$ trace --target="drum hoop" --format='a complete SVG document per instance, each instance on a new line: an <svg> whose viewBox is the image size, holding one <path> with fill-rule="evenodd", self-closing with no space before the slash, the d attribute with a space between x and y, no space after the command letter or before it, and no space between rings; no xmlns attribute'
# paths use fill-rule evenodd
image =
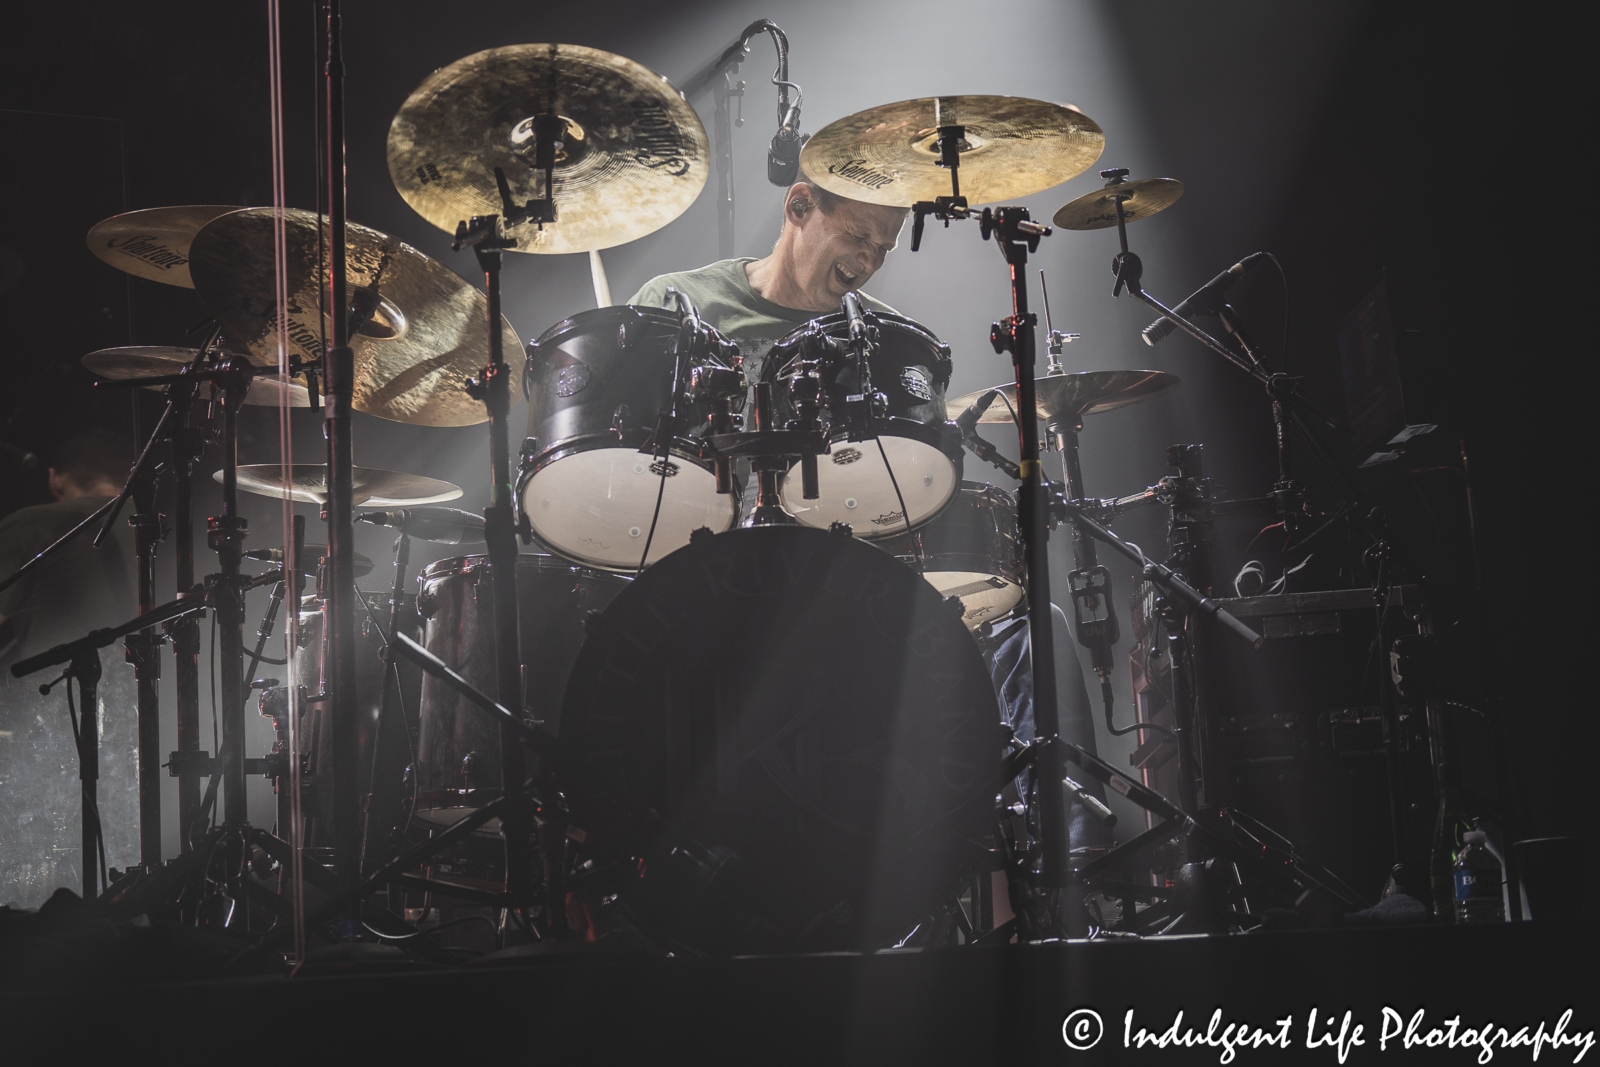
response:
<svg viewBox="0 0 1600 1067"><path fill-rule="evenodd" d="M962 443L953 423L925 423L896 416L874 419L874 427L878 435L914 440L938 449L946 455L958 469L963 465L964 452ZM843 443L872 445L876 438L866 438L859 441L851 441L847 432L841 431L830 436L830 446ZM960 495L960 478L951 501ZM797 460L788 470L792 471L800 465Z"/></svg>
<svg viewBox="0 0 1600 1067"><path fill-rule="evenodd" d="M996 570L997 566L1003 568L1005 562L983 553L946 552L927 555L922 557L897 553L896 558L913 570L924 575L947 572L962 572L986 574L1003 580L1013 585L1021 585L1021 560L1016 561L1010 572L1004 569Z"/></svg>
<svg viewBox="0 0 1600 1067"><path fill-rule="evenodd" d="M635 429L619 434L615 432L582 435L563 439L560 443L533 455L522 458L515 490L519 499L526 484L532 477L556 462L585 452L605 449L638 450L649 440L652 431L645 429ZM713 460L704 457L702 444L691 439L679 437L673 439L668 449L669 454L711 472L715 472ZM640 451L640 455L654 458L651 453Z"/></svg>
<svg viewBox="0 0 1600 1067"><path fill-rule="evenodd" d="M587 326L592 322L620 319L629 312L637 319L648 321L655 320L669 329L676 330L679 325L679 318L675 313L663 308L657 308L646 305L615 305L609 307L592 309L564 318L539 335L529 348L535 350L566 334Z"/></svg>

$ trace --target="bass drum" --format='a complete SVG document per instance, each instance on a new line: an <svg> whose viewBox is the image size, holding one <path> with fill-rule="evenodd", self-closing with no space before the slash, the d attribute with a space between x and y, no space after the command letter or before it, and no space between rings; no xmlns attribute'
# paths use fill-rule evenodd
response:
<svg viewBox="0 0 1600 1067"><path fill-rule="evenodd" d="M518 561L519 628L528 714L553 731L560 731L559 713L569 674L584 640L585 623L604 609L628 583L628 578L574 566L549 554L523 553ZM414 827L445 829L500 792L501 780L499 725L439 680L425 675L421 687L420 738L415 769L416 799L410 819ZM423 618L425 647L482 691L493 694L496 689L492 594L487 556L477 555L440 560L426 568L419 578L418 610ZM499 820L492 820L477 832L482 836L499 835Z"/></svg>
<svg viewBox="0 0 1600 1067"><path fill-rule="evenodd" d="M645 853L668 857L679 842L717 858L719 872L708 885L668 863L650 863L620 889L620 903L641 930L682 950L711 954L872 949L894 943L949 898L976 854L967 842L991 833L1003 742L997 700L978 648L958 617L925 581L877 549L843 534L790 526L763 526L703 537L646 571L600 616L577 659L563 705L563 739L577 751L583 772L596 787L662 815L661 830Z"/></svg>
<svg viewBox="0 0 1600 1067"><path fill-rule="evenodd" d="M891 553L920 574L944 597L958 597L963 604L963 619L972 631L1009 616L1023 606L1022 561L1015 506L1011 495L986 483L963 482L959 497L937 518L914 533L876 542L877 546Z"/></svg>
<svg viewBox="0 0 1600 1067"><path fill-rule="evenodd" d="M651 563L687 543L691 532L703 526L720 533L737 523L738 493L718 495L712 461L704 457L701 442L711 409L705 401L686 401L680 411L684 434L671 443L669 458L659 461L639 449L651 443L659 417L667 408L676 356L680 316L659 308L624 306L587 311L558 323L530 345L525 381L529 389L529 422L516 496L536 538L548 548L580 564L614 570L638 569L648 538ZM695 367L731 367L707 357L689 360L683 378ZM660 500L653 538L649 532Z"/></svg>
<svg viewBox="0 0 1600 1067"><path fill-rule="evenodd" d="M849 524L858 537L871 538L895 535L930 521L951 502L962 480L963 448L959 433L947 420L945 393L951 374L950 348L917 322L893 314L867 311L864 318L878 332L869 364L872 387L888 401L882 416L873 421L878 440L850 441L847 418L847 397L860 392L853 357L841 348L849 336L849 322L843 311L820 317L777 342L764 363L762 378L772 383L776 423L781 427L796 417L795 376L802 360L819 360L822 377L821 417L833 448L818 459L819 500L804 500L798 460L782 478L778 491L783 506L800 524L825 530L837 521Z"/></svg>

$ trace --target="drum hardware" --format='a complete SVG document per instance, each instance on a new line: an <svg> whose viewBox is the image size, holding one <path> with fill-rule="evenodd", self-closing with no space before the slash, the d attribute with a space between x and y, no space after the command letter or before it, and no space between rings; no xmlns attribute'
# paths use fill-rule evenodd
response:
<svg viewBox="0 0 1600 1067"><path fill-rule="evenodd" d="M100 350L84 356L81 362L86 369L100 377L110 379L133 379L152 391L164 388L183 367L193 363L198 353L196 349L165 347L133 346ZM289 407L306 408L312 405L307 387L291 382L285 383L274 374L259 373L253 377L243 403L249 406L280 406L282 393L288 392ZM200 391L201 397L208 400L213 398L213 388L209 383Z"/></svg>
<svg viewBox="0 0 1600 1067"><path fill-rule="evenodd" d="M899 535L902 524L913 529L934 518L955 496L960 484L962 453L958 434L948 421L944 395L952 367L948 348L923 326L897 315L858 308L855 319L845 310L816 318L778 341L767 355L761 378L771 384L775 418L780 426L825 431L829 463L816 462L818 498L806 498L807 461L792 459L775 484L784 508L801 524L824 530L843 521L867 538ZM852 445L869 440L875 441L884 470L863 457L871 454Z"/></svg>
<svg viewBox="0 0 1600 1067"><path fill-rule="evenodd" d="M327 556L327 545L307 543L303 545L301 573L307 576L315 577L316 572L320 570ZM248 550L242 553L244 558L260 562L282 563L283 557L282 548ZM357 578L369 574L373 567L373 561L362 553L356 553L354 557Z"/></svg>
<svg viewBox="0 0 1600 1067"><path fill-rule="evenodd" d="M1047 351L1049 356L1046 377L1064 374L1065 370L1061 362L1064 345L1081 338L1080 334L1058 331L1054 329L1049 305L1045 271L1040 269L1041 296L1045 311L1047 332Z"/></svg>
<svg viewBox="0 0 1600 1067"><path fill-rule="evenodd" d="M483 516L453 508L411 507L389 511L367 512L357 516L357 521L394 528L404 534L437 544L482 543L484 524Z"/></svg>

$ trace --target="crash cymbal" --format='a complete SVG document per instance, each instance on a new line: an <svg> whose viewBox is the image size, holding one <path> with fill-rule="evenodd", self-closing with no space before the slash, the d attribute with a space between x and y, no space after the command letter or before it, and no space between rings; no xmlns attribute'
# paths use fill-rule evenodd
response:
<svg viewBox="0 0 1600 1067"><path fill-rule="evenodd" d="M387 148L390 174L403 199L428 221L451 234L469 216L503 213L494 170L502 169L517 204L545 196L543 172L535 169L532 118L548 113L561 117L565 131L553 174L557 222L540 227L522 221L507 228L519 251L542 253L584 252L624 244L659 229L685 212L701 192L709 172L708 140L696 112L662 76L629 59L591 48L562 44L531 44L488 49L433 72L405 101L391 124Z"/></svg>
<svg viewBox="0 0 1600 1067"><path fill-rule="evenodd" d="M461 488L443 480L374 468L354 467L352 478L354 490L352 504L356 506L363 504L390 506L433 504L460 498L463 492ZM324 504L327 498L326 464L296 464L292 466L291 487L293 500ZM283 485L280 464L241 465L237 469L237 482L239 489L255 494L277 498L281 496ZM218 470L212 478L220 484L223 471Z"/></svg>
<svg viewBox="0 0 1600 1067"><path fill-rule="evenodd" d="M193 238L206 223L218 216L241 209L235 206L190 205L145 209L125 213L103 220L92 227L87 236L88 247L95 255L118 269L142 278L194 289L189 269L189 254Z"/></svg>
<svg viewBox="0 0 1600 1067"><path fill-rule="evenodd" d="M305 543L302 548L300 571L314 577L320 563L329 554L325 544ZM279 562L283 555L281 548L248 550L242 554L247 558L262 562ZM373 561L363 553L353 553L354 561L354 576L358 578L370 573L373 568Z"/></svg>
<svg viewBox="0 0 1600 1067"><path fill-rule="evenodd" d="M915 99L876 107L833 122L812 136L801 152L801 166L807 180L847 198L877 204L902 207L952 193L950 173L938 164L937 128L944 124L965 126L959 171L960 190L971 204L990 203L1029 195L1059 184L1087 170L1101 154L1105 136L1096 123L1069 105L1005 96L956 96Z"/></svg>
<svg viewBox="0 0 1600 1067"><path fill-rule="evenodd" d="M86 355L81 361L84 367L101 378L127 380L176 374L194 361L197 349L145 346L130 346L100 350ZM283 388L279 375L254 377L243 402L248 405L278 406ZM287 385L290 407L309 408L309 394L303 385L292 382ZM205 398L211 397L212 382L201 383L198 393ZM144 388L161 391L166 385L152 385Z"/></svg>
<svg viewBox="0 0 1600 1067"><path fill-rule="evenodd" d="M354 222L347 225L347 275L351 303L373 308L371 317L350 337L355 356L354 409L401 423L435 426L471 425L487 421L486 407L466 394L462 382L487 364L487 301L482 292L433 259L397 239ZM192 258L195 287L221 325L228 343L262 367L277 365L277 328L272 208L234 211L207 224L193 242ZM286 212L290 349L308 360L319 356L332 319L320 315L318 226L313 213L293 208ZM511 324L501 317L504 352L514 354L521 345ZM522 360L510 359L510 395L519 396Z"/></svg>
<svg viewBox="0 0 1600 1067"><path fill-rule="evenodd" d="M1145 219L1171 206L1182 196L1184 188L1181 182L1167 178L1148 178L1109 184L1104 188L1072 200L1058 210L1052 218L1056 226L1065 229L1085 231L1114 227L1117 221L1115 198L1123 198L1124 219L1129 222Z"/></svg>
<svg viewBox="0 0 1600 1067"><path fill-rule="evenodd" d="M1062 413L1081 416L1100 413L1145 400L1178 385L1181 380L1174 374L1151 370L1119 370L1069 373L1039 377L1036 381L1038 415L1047 419ZM983 423L1011 422L1010 410L1000 403L990 405L979 420ZM988 390L979 390L948 402L949 411L958 413L966 409ZM1014 382L992 387L1001 390L1014 408L1016 402L1016 388Z"/></svg>

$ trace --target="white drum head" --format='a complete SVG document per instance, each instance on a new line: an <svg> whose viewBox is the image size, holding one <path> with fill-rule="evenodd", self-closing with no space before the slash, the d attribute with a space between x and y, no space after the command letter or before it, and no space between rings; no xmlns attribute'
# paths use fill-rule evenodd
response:
<svg viewBox="0 0 1600 1067"><path fill-rule="evenodd" d="M922 575L943 597L957 596L961 600L963 607L963 620L970 629L975 629L983 623L992 622L1005 616L1015 609L1023 598L1024 592L1022 586L1003 577L981 572L953 571L929 571Z"/></svg>
<svg viewBox="0 0 1600 1067"><path fill-rule="evenodd" d="M897 482L912 529L935 517L949 502L959 488L959 470L941 449L914 439L884 434L880 439L885 453L879 454L878 441L834 442L831 454L818 456L819 500L804 500L799 463L790 468L781 482L779 495L784 508L803 525L826 529L834 522L848 523L856 536L871 539L905 533L907 525L894 489ZM882 456L886 454L893 471L893 483Z"/></svg>
<svg viewBox="0 0 1600 1067"><path fill-rule="evenodd" d="M590 566L629 571L639 566L660 491L661 505L647 564L689 543L691 532L703 526L720 533L733 527L737 515L735 494L718 495L714 473L676 456L669 457L670 471L663 493L660 469L651 455L627 448L604 448L580 452L554 461L533 475L523 487L521 505L537 538L565 557Z"/></svg>

